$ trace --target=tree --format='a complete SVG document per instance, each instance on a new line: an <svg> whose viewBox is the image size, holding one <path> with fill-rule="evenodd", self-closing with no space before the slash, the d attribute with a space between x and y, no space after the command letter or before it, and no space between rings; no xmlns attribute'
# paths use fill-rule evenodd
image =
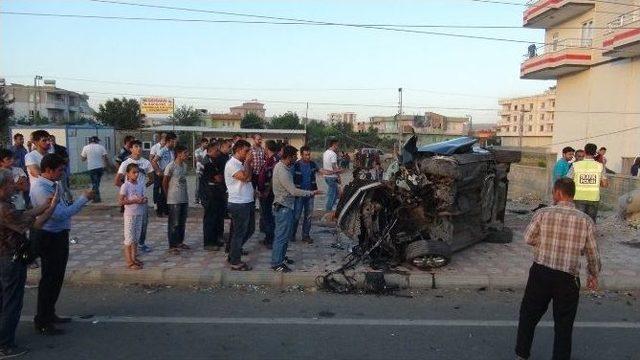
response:
<svg viewBox="0 0 640 360"><path fill-rule="evenodd" d="M202 114L191 106L183 105L174 111L174 114L169 118L171 121L175 121L175 125L190 126L198 126L202 125L202 121L203 119Z"/></svg>
<svg viewBox="0 0 640 360"><path fill-rule="evenodd" d="M8 106L14 101L9 99L8 99L6 95L4 86L0 86L0 136L4 139L8 137L8 128L11 122L10 119L14 113L13 109Z"/></svg>
<svg viewBox="0 0 640 360"><path fill-rule="evenodd" d="M300 120L297 114L292 112L288 112L284 114L279 116L274 116L271 121L270 128L275 129L302 129L303 127L300 122Z"/></svg>
<svg viewBox="0 0 640 360"><path fill-rule="evenodd" d="M142 119L143 117L140 111L140 106L137 100L133 99L127 99L123 97L122 99L113 98L113 100L109 100L99 106L99 111L96 115L97 120L106 125L111 126L117 129L137 129L143 126Z"/></svg>
<svg viewBox="0 0 640 360"><path fill-rule="evenodd" d="M264 129L266 124L264 120L264 119L253 113L247 113L243 118L241 122L241 128L256 129Z"/></svg>

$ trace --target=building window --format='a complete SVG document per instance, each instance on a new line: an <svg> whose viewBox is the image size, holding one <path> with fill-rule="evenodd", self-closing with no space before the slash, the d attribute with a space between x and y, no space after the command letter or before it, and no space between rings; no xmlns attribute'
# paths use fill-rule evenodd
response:
<svg viewBox="0 0 640 360"><path fill-rule="evenodd" d="M529 121L532 121L533 120L533 116L531 113L529 116Z"/></svg>
<svg viewBox="0 0 640 360"><path fill-rule="evenodd" d="M551 107L554 108L555 108L555 100L552 100L551 103Z"/></svg>
<svg viewBox="0 0 640 360"><path fill-rule="evenodd" d="M540 132L544 132L544 126L542 125L540 125Z"/></svg>
<svg viewBox="0 0 640 360"><path fill-rule="evenodd" d="M528 127L528 132L532 132L532 127L530 124Z"/></svg>
<svg viewBox="0 0 640 360"><path fill-rule="evenodd" d="M548 131L553 132L553 125L548 125Z"/></svg>
<svg viewBox="0 0 640 360"><path fill-rule="evenodd" d="M513 127L513 132L517 132L518 127L516 126Z"/></svg>
<svg viewBox="0 0 640 360"><path fill-rule="evenodd" d="M544 118L544 114L541 114L540 116L540 120L544 120L545 116Z"/></svg>
<svg viewBox="0 0 640 360"><path fill-rule="evenodd" d="M554 113L551 113L551 120L554 120Z"/></svg>
<svg viewBox="0 0 640 360"><path fill-rule="evenodd" d="M518 106L516 105L514 105L514 110L518 110Z"/></svg>
<svg viewBox="0 0 640 360"><path fill-rule="evenodd" d="M530 110L533 110L534 104L532 103L530 103Z"/></svg>
<svg viewBox="0 0 640 360"><path fill-rule="evenodd" d="M542 102L541 104L541 108L544 109L545 107L545 102Z"/></svg>
<svg viewBox="0 0 640 360"><path fill-rule="evenodd" d="M593 20L589 20L589 21L583 23L582 26L582 30L581 34L582 44L580 44L584 47L590 47L593 37Z"/></svg>

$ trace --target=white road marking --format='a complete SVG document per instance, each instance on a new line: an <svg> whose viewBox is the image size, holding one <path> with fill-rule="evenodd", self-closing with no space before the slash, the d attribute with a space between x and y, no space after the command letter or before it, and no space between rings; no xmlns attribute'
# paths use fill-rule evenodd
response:
<svg viewBox="0 0 640 360"><path fill-rule="evenodd" d="M518 321L502 320L475 320L467 319L463 320L395 319L365 319L343 318L292 318L226 317L169 317L147 316L96 316L85 319L74 317L74 322L89 323L120 323L143 324L182 324L225 325L304 325L337 326L402 326L425 327L517 327ZM586 321L574 323L574 328L623 329L640 329L640 322L593 322ZM553 321L541 321L539 327L553 327ZM22 316L20 321L32 322L33 316Z"/></svg>

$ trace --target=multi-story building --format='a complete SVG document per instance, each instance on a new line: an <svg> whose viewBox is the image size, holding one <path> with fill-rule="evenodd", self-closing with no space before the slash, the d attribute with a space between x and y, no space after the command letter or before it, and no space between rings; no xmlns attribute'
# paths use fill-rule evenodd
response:
<svg viewBox="0 0 640 360"><path fill-rule="evenodd" d="M558 153L564 146L582 147L588 141L607 148L608 167L615 171L621 170L623 160L637 156L639 150L638 143L640 136L640 92L640 0L595 1L581 0L540 0L530 2L523 15L524 27L546 29L545 44L541 49L531 45L521 68L521 79L557 79L556 105L552 149Z"/></svg>
<svg viewBox="0 0 640 360"><path fill-rule="evenodd" d="M327 116L327 121L332 124L338 123L340 122L347 123L352 125L356 125L357 117L356 113L352 112L343 112L341 113L329 113Z"/></svg>
<svg viewBox="0 0 640 360"><path fill-rule="evenodd" d="M14 110L14 119L38 117L46 117L52 122L76 121L83 118L91 120L95 119L95 112L88 104L88 95L55 87L55 81L46 80L43 86L39 86L15 84L5 85L5 92L10 100L14 100L10 107Z"/></svg>
<svg viewBox="0 0 640 360"><path fill-rule="evenodd" d="M241 106L230 107L230 113L235 115L239 115L241 118L245 116L250 113L252 113L258 116L263 119L265 118L266 114L266 110L263 103L258 102L256 99L254 99L248 102L244 102Z"/></svg>
<svg viewBox="0 0 640 360"><path fill-rule="evenodd" d="M498 100L501 108L496 130L503 146L520 147L548 147L552 142L552 138L554 129L556 98L556 89L553 87L543 93L536 95Z"/></svg>
<svg viewBox="0 0 640 360"><path fill-rule="evenodd" d="M418 137L421 143L430 143L447 140L457 137L468 135L469 129L469 119L465 117L450 117L428 111L425 115L403 115L397 118L394 116L375 116L371 117L369 123L358 123L358 130L371 127L375 128L381 136L390 137L397 137L399 126L402 131L402 136L405 137L415 133Z"/></svg>
<svg viewBox="0 0 640 360"><path fill-rule="evenodd" d="M235 114L211 114L209 117L208 125L215 128L241 129L242 116Z"/></svg>

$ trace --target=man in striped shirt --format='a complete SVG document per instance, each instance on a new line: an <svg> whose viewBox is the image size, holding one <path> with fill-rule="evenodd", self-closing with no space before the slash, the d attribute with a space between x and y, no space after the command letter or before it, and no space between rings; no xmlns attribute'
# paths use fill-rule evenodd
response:
<svg viewBox="0 0 640 360"><path fill-rule="evenodd" d="M553 299L553 310L555 335L553 354L553 359L570 359L573 325L578 305L580 285L580 258L583 253L587 260L587 288L592 291L596 291L598 287L597 277L601 269L601 264L595 237L595 225L589 216L575 208L572 200L575 193L575 183L570 178L561 178L555 182L553 192L554 206L538 210L526 230L524 236L526 243L534 247L534 262L530 270L527 285L521 306L517 338L516 353L518 359L527 359L530 355L530 351L536 326L548 308L549 302Z"/></svg>

